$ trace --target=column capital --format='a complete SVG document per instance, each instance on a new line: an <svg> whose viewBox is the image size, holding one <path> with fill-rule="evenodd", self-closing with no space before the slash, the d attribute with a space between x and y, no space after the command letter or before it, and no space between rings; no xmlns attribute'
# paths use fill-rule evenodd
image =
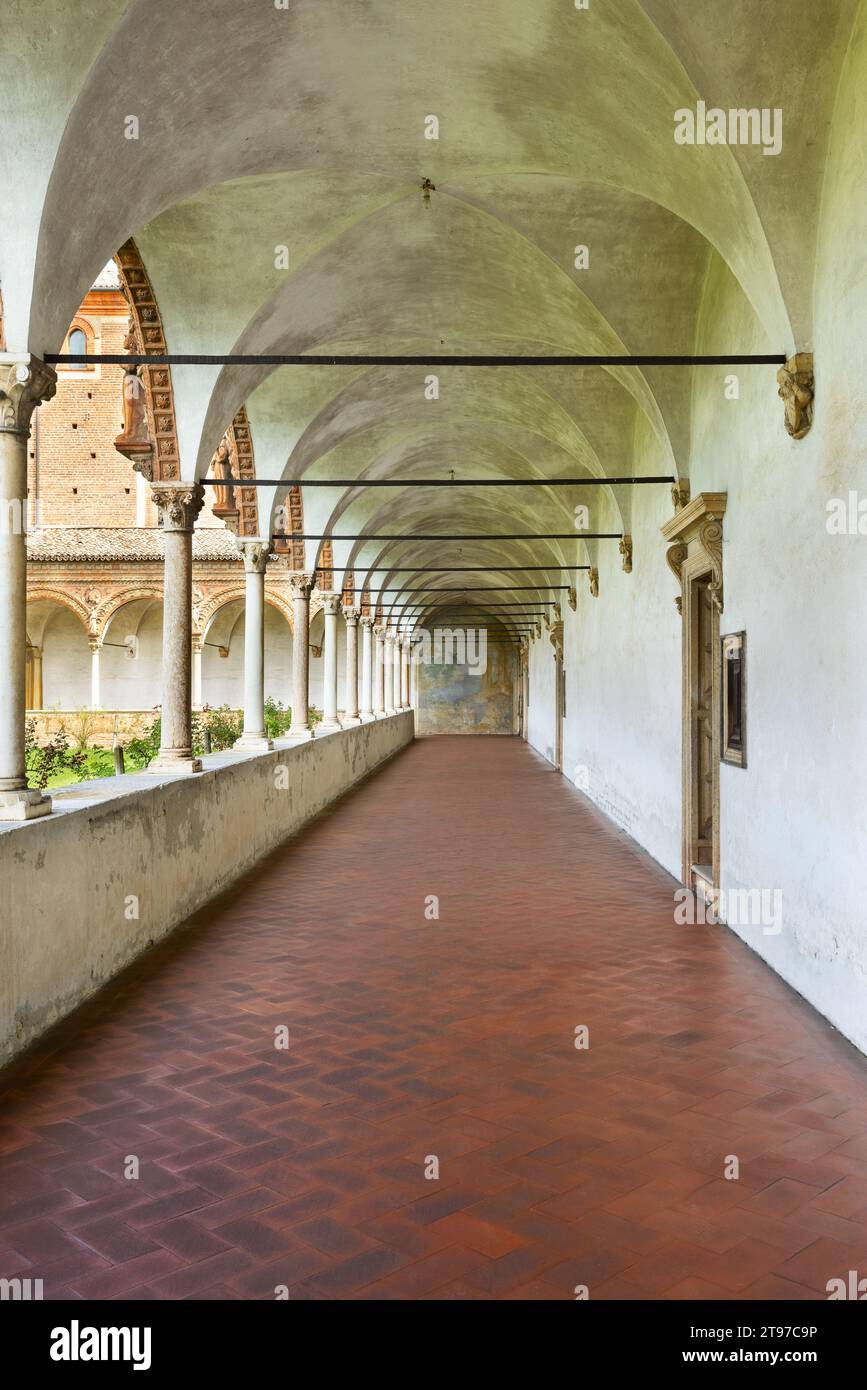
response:
<svg viewBox="0 0 867 1390"><path fill-rule="evenodd" d="M169 483L152 483L151 488L152 498L158 510L160 530L171 532L192 532L196 518L201 510L204 502L204 490L201 483L180 484L176 482Z"/></svg>
<svg viewBox="0 0 867 1390"><path fill-rule="evenodd" d="M291 572L288 577L289 585L293 599L298 600L302 599L308 601L313 590L315 575L302 572Z"/></svg>
<svg viewBox="0 0 867 1390"><path fill-rule="evenodd" d="M328 615L335 615L340 612L341 593L330 591L320 591L319 596L322 602L324 612Z"/></svg>
<svg viewBox="0 0 867 1390"><path fill-rule="evenodd" d="M265 574L269 557L269 542L264 540L252 538L235 537L235 544L243 559L245 572L248 573Z"/></svg>
<svg viewBox="0 0 867 1390"><path fill-rule="evenodd" d="M55 394L57 382L56 372L37 357L27 354L0 353L0 431L22 435L25 439L29 436L32 414L41 401L48 400Z"/></svg>
<svg viewBox="0 0 867 1390"><path fill-rule="evenodd" d="M101 637L92 635L87 638L89 648L92 653L95 653L100 651L103 645Z"/></svg>
<svg viewBox="0 0 867 1390"><path fill-rule="evenodd" d="M356 626L361 617L359 609L354 607L344 607L343 614L347 627Z"/></svg>
<svg viewBox="0 0 867 1390"><path fill-rule="evenodd" d="M372 616L368 614L359 613L358 620L359 623L362 628L370 628L373 626L374 620Z"/></svg>
<svg viewBox="0 0 867 1390"><path fill-rule="evenodd" d="M374 635L380 640L384 641L387 634L387 628L381 624L375 624L373 628Z"/></svg>

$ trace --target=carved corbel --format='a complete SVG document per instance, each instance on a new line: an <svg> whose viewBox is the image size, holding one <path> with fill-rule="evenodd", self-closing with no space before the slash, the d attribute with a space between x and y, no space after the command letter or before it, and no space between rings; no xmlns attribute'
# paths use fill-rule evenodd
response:
<svg viewBox="0 0 867 1390"><path fill-rule="evenodd" d="M563 622L558 620L551 625L549 633L549 639L554 647L556 658L562 659L563 651Z"/></svg>
<svg viewBox="0 0 867 1390"><path fill-rule="evenodd" d="M812 425L814 392L815 385L812 353L799 353L789 359L777 373L778 393L784 404L786 430L793 439L801 439L808 433Z"/></svg>
<svg viewBox="0 0 867 1390"><path fill-rule="evenodd" d="M698 528L698 543L710 560L711 568L710 592L712 601L718 610L722 613L723 605L722 538L723 534L721 521L716 517L711 516Z"/></svg>
<svg viewBox="0 0 867 1390"><path fill-rule="evenodd" d="M688 553L688 547L682 543L676 543L668 548L666 552L666 560L677 581L679 589L682 585L681 569ZM682 597L679 592L674 601L679 613L682 613Z"/></svg>
<svg viewBox="0 0 867 1390"><path fill-rule="evenodd" d="M679 511L689 503L690 499L690 484L688 479L679 477L672 486L671 491L672 503L676 512Z"/></svg>
<svg viewBox="0 0 867 1390"><path fill-rule="evenodd" d="M625 573L632 573L633 551L633 542L631 534L626 534L620 539L619 546L619 551L621 556L622 568Z"/></svg>
<svg viewBox="0 0 867 1390"><path fill-rule="evenodd" d="M599 594L599 575L597 567L590 567L589 572L589 589L592 597L597 598Z"/></svg>
<svg viewBox="0 0 867 1390"><path fill-rule="evenodd" d="M570 586L568 592L568 603L572 611L576 611L577 607L577 591L574 586Z"/></svg>

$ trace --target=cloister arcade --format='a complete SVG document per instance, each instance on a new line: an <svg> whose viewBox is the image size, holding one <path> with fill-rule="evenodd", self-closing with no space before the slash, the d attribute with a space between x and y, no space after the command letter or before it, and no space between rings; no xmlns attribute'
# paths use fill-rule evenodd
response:
<svg viewBox="0 0 867 1390"><path fill-rule="evenodd" d="M7 919L0 1056L9 1061L306 826L319 847L334 815L344 868L316 861L331 915L325 921L284 883L254 916L275 981L251 970L220 995L220 1008L255 999L227 1046L238 1069L265 1065L244 1027L296 1002L281 922L314 974L334 934L335 970L304 1027L344 1010L304 1105L339 1105L343 1041L371 1087L351 1114L372 1146L400 1067L381 1010L428 1007L458 1051L413 1083L440 1120L467 1090L475 1100L459 1140L497 1148L464 1183L494 1222L500 1162L516 1186L543 1180L496 1088L544 1086L559 1033L605 997L604 1048L581 1118L611 1169L599 1177L606 1220L645 1222L627 1180L656 1148L721 1192L716 1149L733 1112L765 1187L802 1197L804 1243L788 1251L795 1215L753 1234L748 1199L730 1209L744 1261L787 1248L731 1294L787 1297L808 1273L781 1267L819 1240L867 1251L867 1158L862 1059L867 1043L866 669L861 634L867 563L865 336L867 321L867 0L816 0L793 16L779 6L660 0L413 5L217 0L8 0L0 73L6 131L0 154L0 497L9 518L28 514L53 417L48 523L0 527L0 908ZM82 708L161 717L160 750L147 772L52 790L27 784L27 720ZM685 1212L666 1188L663 1246L710 1248L723 1206ZM244 712L237 745L203 759L193 747L193 715L222 704ZM89 360L112 384L111 458L85 445ZM455 908L441 950L405 941L430 896L446 902L453 871ZM579 1142L555 1129L561 1073L553 1068L537 1115L539 1148ZM178 1041L153 1063L159 1087L202 1060ZM693 1267L666 1285L652 1268L640 1288L697 1297ZM387 817L372 829L339 797L375 772L356 794ZM586 1209L564 1216L564 1186L532 1201L572 1228ZM267 698L292 708L286 735L267 734ZM443 630L464 642L459 656L432 654ZM107 265L124 300L113 308L99 278ZM582 987L566 1002L556 953ZM497 1043L516 1070L489 1080ZM166 1005L172 1028L196 990ZM672 935L687 901L692 937ZM359 1031L368 987L373 1037ZM653 1258L643 1225L634 1260ZM514 1238L544 1242L530 1219ZM92 519L97 495L118 519ZM488 1234L490 1264L508 1257ZM605 1276L629 1284L631 1262Z"/></svg>

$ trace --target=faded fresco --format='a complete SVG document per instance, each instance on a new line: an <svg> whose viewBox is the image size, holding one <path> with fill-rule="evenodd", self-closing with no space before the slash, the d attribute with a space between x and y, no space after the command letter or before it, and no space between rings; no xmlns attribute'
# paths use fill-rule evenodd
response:
<svg viewBox="0 0 867 1390"><path fill-rule="evenodd" d="M517 693L517 663L514 647L488 637L485 669L480 673L471 666L458 663L422 662L418 668L418 707L417 728L418 734L511 734L515 732L515 716Z"/></svg>

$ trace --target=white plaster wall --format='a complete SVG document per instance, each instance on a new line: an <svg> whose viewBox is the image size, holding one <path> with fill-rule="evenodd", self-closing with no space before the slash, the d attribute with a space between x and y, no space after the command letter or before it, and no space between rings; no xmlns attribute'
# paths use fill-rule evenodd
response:
<svg viewBox="0 0 867 1390"><path fill-rule="evenodd" d="M80 620L68 610L57 606L46 624L42 642L43 653L42 670L43 692L43 708L71 710L89 707L91 703L91 655L86 634Z"/></svg>
<svg viewBox="0 0 867 1390"><path fill-rule="evenodd" d="M138 655L131 659L120 646L103 646L100 658L101 686L101 703L105 709L128 710L151 709L162 701L162 603L157 601L149 605L141 619L135 611L127 618L125 609L120 610L109 626L106 640L121 645L128 635L138 635Z"/></svg>
<svg viewBox="0 0 867 1390"><path fill-rule="evenodd" d="M217 754L205 760L205 772L161 780L145 774L84 784L58 793L52 816L22 824L0 823L0 1062L8 1059L248 869L351 786L413 739L413 714L406 713L258 755ZM128 920L130 894L138 899L138 919Z"/></svg>
<svg viewBox="0 0 867 1390"><path fill-rule="evenodd" d="M855 491L867 500L867 413L864 384L867 266L863 234L867 213L863 152L867 123L867 31L863 10L840 86L822 205L815 296L816 399L813 430L800 442L786 436L773 367L740 367L738 400L725 399L726 368L694 369L690 490L726 492L723 632L747 631L747 768L721 765L721 888L782 891L782 924L731 927L857 1046L867 1052L867 792L867 672L863 636L864 595L867 591L867 536L833 536L826 529L828 501ZM672 873L679 877L681 800L681 628L659 527L672 514L667 488L636 488L633 503L634 573L623 575L616 552L600 549L600 598L589 597L585 576L578 576L578 612L564 608L564 659L568 678L563 771ZM715 255L710 259L696 353L764 353L793 345L769 342L729 272ZM547 634L531 645L529 743L553 758L554 665ZM633 472L666 472L647 428L637 428Z"/></svg>
<svg viewBox="0 0 867 1390"><path fill-rule="evenodd" d="M244 700L244 663L245 617L242 611L231 631L228 658L222 658L215 646L205 645L203 652L202 685L204 702L213 708L226 705L235 710L242 709ZM265 697L272 697L286 705L291 704L292 633L283 615L271 605L266 604L264 624L265 642ZM216 631L207 635L207 640L218 645L225 643L225 634L221 635Z"/></svg>

